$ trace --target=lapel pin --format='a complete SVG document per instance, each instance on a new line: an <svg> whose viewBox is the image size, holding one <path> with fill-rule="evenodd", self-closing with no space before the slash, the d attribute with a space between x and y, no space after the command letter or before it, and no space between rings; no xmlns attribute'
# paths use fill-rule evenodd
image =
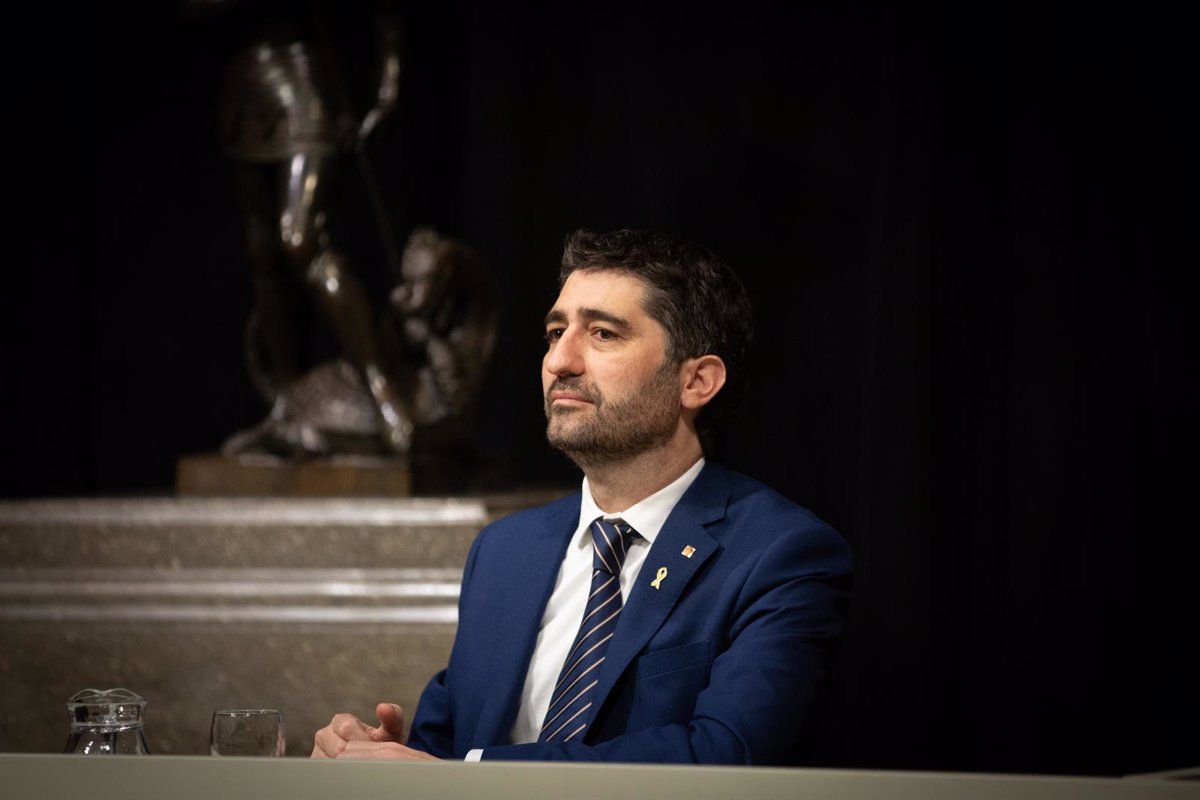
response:
<svg viewBox="0 0 1200 800"><path fill-rule="evenodd" d="M664 566L657 569L656 579L652 581L650 585L657 590L660 590L663 579L667 576L668 572L667 568Z"/></svg>
<svg viewBox="0 0 1200 800"><path fill-rule="evenodd" d="M694 547L690 545L686 545L682 551L682 555L687 558L691 558L696 551Z"/></svg>

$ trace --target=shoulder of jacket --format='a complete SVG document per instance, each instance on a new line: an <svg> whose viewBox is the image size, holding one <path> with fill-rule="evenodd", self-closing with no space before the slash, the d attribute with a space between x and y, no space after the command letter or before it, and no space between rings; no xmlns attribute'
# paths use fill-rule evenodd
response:
<svg viewBox="0 0 1200 800"><path fill-rule="evenodd" d="M580 494L576 492L540 506L519 510L486 525L480 533L480 538L486 534L494 536L503 536L527 532L531 526L540 526L567 514L573 513L578 516L580 504Z"/></svg>

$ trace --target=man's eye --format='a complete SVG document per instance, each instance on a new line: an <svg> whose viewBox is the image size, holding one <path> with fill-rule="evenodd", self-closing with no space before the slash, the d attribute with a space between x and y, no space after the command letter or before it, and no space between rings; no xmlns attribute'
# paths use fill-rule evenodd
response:
<svg viewBox="0 0 1200 800"><path fill-rule="evenodd" d="M594 336L602 341L610 341L618 338L616 334L607 329L601 328L595 328L592 332Z"/></svg>
<svg viewBox="0 0 1200 800"><path fill-rule="evenodd" d="M555 328L553 329L548 329L545 334L545 338L548 343L554 342L560 339L563 333L563 328Z"/></svg>

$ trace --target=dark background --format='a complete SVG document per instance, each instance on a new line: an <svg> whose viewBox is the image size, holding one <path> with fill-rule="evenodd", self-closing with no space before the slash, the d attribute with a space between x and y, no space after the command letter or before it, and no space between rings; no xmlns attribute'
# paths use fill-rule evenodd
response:
<svg viewBox="0 0 1200 800"><path fill-rule="evenodd" d="M398 232L424 222L476 245L501 274L504 327L483 442L514 485L575 483L575 468L544 445L538 383L542 315L552 300L561 240L571 228L656 227L704 241L738 269L756 304L757 326L750 392L722 459L815 510L849 538L858 559L850 626L813 763L867 767L1117 774L1198 764L1196 660L1183 646L1195 638L1194 535L1188 474L1195 439L1191 296L1194 248L1168 244L1193 221L1172 195L1182 185L1177 104L1195 100L1184 86L1181 23L1147 13L1112 15L1003 5L896 12L732 6L705 13L612 6L591 10L409 8L403 102L370 151ZM210 26L181 24L173 7L46 11L6 56L10 93L10 263L5 276L2 399L8 431L0 493L10 497L170 492L177 455L208 450L263 414L242 367L242 330L251 299L228 163L217 154L214 109L222 36ZM349 170L343 188L345 246L365 274L382 269L360 185Z"/></svg>

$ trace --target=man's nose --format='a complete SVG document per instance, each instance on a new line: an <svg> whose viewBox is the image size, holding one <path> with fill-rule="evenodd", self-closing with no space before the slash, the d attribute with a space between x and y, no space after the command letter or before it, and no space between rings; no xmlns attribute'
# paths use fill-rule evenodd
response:
<svg viewBox="0 0 1200 800"><path fill-rule="evenodd" d="M582 353L578 337L568 330L555 342L551 346L545 358L545 366L548 372L555 375L577 375L583 373Z"/></svg>

